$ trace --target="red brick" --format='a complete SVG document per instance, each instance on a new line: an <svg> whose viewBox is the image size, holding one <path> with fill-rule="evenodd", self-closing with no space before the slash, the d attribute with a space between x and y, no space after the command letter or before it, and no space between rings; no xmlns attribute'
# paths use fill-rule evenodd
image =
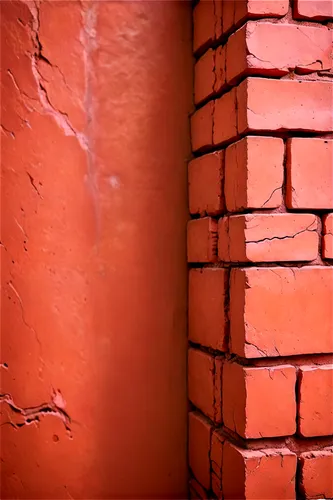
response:
<svg viewBox="0 0 333 500"><path fill-rule="evenodd" d="M266 208L274 208L280 206L282 202L284 143L282 139L270 137L262 137L248 136L243 139L231 145L226 149L225 160L225 198L228 211L240 211L245 209Z"/></svg>
<svg viewBox="0 0 333 500"><path fill-rule="evenodd" d="M205 268L201 269L191 269L189 275L189 340L198 344L218 350L223 351L227 351L227 340L226 323L227 319L225 311L225 297L228 287L228 270L220 268Z"/></svg>
<svg viewBox="0 0 333 500"><path fill-rule="evenodd" d="M215 51L210 49L196 62L194 69L194 98L195 104L199 103L205 99L212 96L214 94L215 72Z"/></svg>
<svg viewBox="0 0 333 500"><path fill-rule="evenodd" d="M220 219L218 227L219 234L218 243L218 255L221 260L229 262L265 262L288 261L311 261L317 257L319 240L318 229L318 217L312 214L294 214L284 213L282 214L252 214L231 216Z"/></svg>
<svg viewBox="0 0 333 500"><path fill-rule="evenodd" d="M283 267L233 269L231 273L230 306L231 352L247 358L254 358L317 353L333 353L333 307L333 267L308 266L301 268L287 268Z"/></svg>
<svg viewBox="0 0 333 500"><path fill-rule="evenodd" d="M299 18L308 18L314 20L325 20L333 18L333 5L332 0L295 0L294 5L294 17Z"/></svg>
<svg viewBox="0 0 333 500"><path fill-rule="evenodd" d="M210 101L192 115L191 122L191 133L192 149L194 152L204 148L213 145L213 124L214 102Z"/></svg>
<svg viewBox="0 0 333 500"><path fill-rule="evenodd" d="M217 423L221 423L221 392L222 370L222 363L220 359L196 349L190 348L188 355L188 393L190 401L200 410L213 421Z"/></svg>
<svg viewBox="0 0 333 500"><path fill-rule="evenodd" d="M209 496L207 492L200 484L199 482L192 478L191 477L189 484L190 499L193 500L206 500L210 497Z"/></svg>
<svg viewBox="0 0 333 500"><path fill-rule="evenodd" d="M332 447L317 451L309 452L301 454L300 460L301 464L301 470L300 489L306 499L321 498L333 498L333 477L332 473L333 469L333 448Z"/></svg>
<svg viewBox="0 0 333 500"><path fill-rule="evenodd" d="M187 235L187 244L188 262L215 262L217 259L217 222L209 217L189 221Z"/></svg>
<svg viewBox="0 0 333 500"><path fill-rule="evenodd" d="M189 465L196 479L201 483L204 488L210 489L210 453L211 441L212 427L206 419L197 412L189 412Z"/></svg>
<svg viewBox="0 0 333 500"><path fill-rule="evenodd" d="M214 91L215 93L221 91L225 85L226 81L226 45L217 48L215 54L215 72Z"/></svg>
<svg viewBox="0 0 333 500"><path fill-rule="evenodd" d="M224 204L222 194L222 186L224 166L224 151L219 151L196 158L189 163L188 175L189 181L189 205L191 214L210 215L216 215L222 212L224 208Z"/></svg>
<svg viewBox="0 0 333 500"><path fill-rule="evenodd" d="M199 104L221 90L225 84L225 58L226 48L219 46L216 50L208 49L202 57L196 62L194 69L194 98L195 104Z"/></svg>
<svg viewBox="0 0 333 500"><path fill-rule="evenodd" d="M224 437L217 431L212 432L211 449L210 455L211 463L211 468L212 474L211 478L212 482L212 489L217 499L222 498L222 463L223 449Z"/></svg>
<svg viewBox="0 0 333 500"><path fill-rule="evenodd" d="M236 363L225 363L223 371L223 405L223 419L224 425L244 438L252 439L293 435L296 431L296 403L295 396L296 370L293 366L285 365L274 367L250 367L242 366ZM277 410L276 401L283 401L283 405Z"/></svg>
<svg viewBox="0 0 333 500"><path fill-rule="evenodd" d="M214 4L214 0L201 0L195 7L193 13L193 49L194 53L204 50L208 46L212 43L215 38L215 27Z"/></svg>
<svg viewBox="0 0 333 500"><path fill-rule="evenodd" d="M333 141L316 138L291 138L287 144L287 170L286 203L288 208L299 209L333 209Z"/></svg>
<svg viewBox="0 0 333 500"><path fill-rule="evenodd" d="M218 145L232 138L237 137L237 126L236 103L236 90L235 88L230 91L218 99L215 99L214 114L213 141L214 145Z"/></svg>
<svg viewBox="0 0 333 500"><path fill-rule="evenodd" d="M232 499L259 500L291 500L296 498L295 487L296 463L296 455L285 448L278 449L246 450L235 446L226 441L223 448L223 493L226 500Z"/></svg>
<svg viewBox="0 0 333 500"><path fill-rule="evenodd" d="M305 437L318 436L324 436L333 434L333 365L323 365L321 366L305 366L301 368L299 393L300 391L299 414L299 431L301 435Z"/></svg>
<svg viewBox="0 0 333 500"><path fill-rule="evenodd" d="M328 28L324 26L318 27L305 26L293 24L280 24L265 22L250 21L230 37L227 44L227 68L226 75L228 84L233 83L239 78L245 75L282 76L294 70L300 73L309 73L326 69L329 70L332 66L331 54L332 50L332 37Z"/></svg>
<svg viewBox="0 0 333 500"><path fill-rule="evenodd" d="M282 17L288 12L289 4L289 0L274 0L276 1L268 0L235 0L235 24L243 21L247 19L266 17Z"/></svg>
<svg viewBox="0 0 333 500"><path fill-rule="evenodd" d="M332 104L333 87L331 82L323 81L309 81L283 80L259 78L247 78L237 88L238 118L238 132L242 133L254 131L275 131L292 130L318 132L331 132L333 123ZM228 137L232 137L232 133L228 132Z"/></svg>
<svg viewBox="0 0 333 500"><path fill-rule="evenodd" d="M324 232L323 239L323 257L326 259L333 259L333 214L331 213L332 214L327 214L323 219L323 234Z"/></svg>
<svg viewBox="0 0 333 500"><path fill-rule="evenodd" d="M235 4L235 0L227 1L224 0L222 3L222 28L223 34L225 34L229 31L230 31L234 24L235 12L236 5Z"/></svg>

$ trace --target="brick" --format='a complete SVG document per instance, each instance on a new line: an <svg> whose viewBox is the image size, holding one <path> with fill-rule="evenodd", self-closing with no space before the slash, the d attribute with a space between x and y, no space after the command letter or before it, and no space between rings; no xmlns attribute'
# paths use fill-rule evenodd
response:
<svg viewBox="0 0 333 500"><path fill-rule="evenodd" d="M221 396L222 366L221 359L212 356L197 349L190 348L188 355L188 393L190 401L207 416L216 423L221 423Z"/></svg>
<svg viewBox="0 0 333 500"><path fill-rule="evenodd" d="M219 151L196 158L189 163L188 173L189 185L189 205L191 214L210 215L216 215L221 213L224 209L224 202L222 194L222 187L224 167L224 151Z"/></svg>
<svg viewBox="0 0 333 500"><path fill-rule="evenodd" d="M199 482L192 478L191 478L189 482L189 486L190 498L192 500L207 500L209 497L207 491L201 486Z"/></svg>
<svg viewBox="0 0 333 500"><path fill-rule="evenodd" d="M210 455L211 441L212 427L206 419L197 412L189 412L189 465L195 477L202 485L206 490L210 489Z"/></svg>
<svg viewBox="0 0 333 500"><path fill-rule="evenodd" d="M324 365L320 366L305 366L301 368L300 375L300 382L299 393L300 397L299 408L299 431L301 435L305 437L320 436L325 436L333 434L333 401L332 397L333 391L333 365Z"/></svg>
<svg viewBox="0 0 333 500"><path fill-rule="evenodd" d="M223 370L223 405L223 419L224 425L244 438L253 439L293 435L296 431L296 403L295 396L296 370L293 366L287 365L272 367L250 367L242 366L236 363L225 363ZM283 401L283 405L277 412L276 401Z"/></svg>
<svg viewBox="0 0 333 500"><path fill-rule="evenodd" d="M328 214L323 217L323 245L322 243L323 251L323 257L326 259L333 259L333 214Z"/></svg>
<svg viewBox="0 0 333 500"><path fill-rule="evenodd" d="M210 455L212 476L211 477L212 485L212 489L217 499L222 499L222 464L223 448L224 438L218 431L214 431L212 434Z"/></svg>
<svg viewBox="0 0 333 500"><path fill-rule="evenodd" d="M227 351L227 330L226 326L227 318L225 310L225 303L228 286L228 270L220 268L205 268L201 269L191 269L189 275L189 340L193 342L216 350Z"/></svg>
<svg viewBox="0 0 333 500"><path fill-rule="evenodd" d="M239 268L231 270L230 305L230 320L231 352L247 358L253 358L333 352L333 307L333 267L309 266L301 268L274 267L270 268Z"/></svg>
<svg viewBox="0 0 333 500"><path fill-rule="evenodd" d="M193 13L193 49L194 53L196 53L203 50L212 43L215 38L215 29L214 6L214 0L209 0L207 1L199 1L194 8Z"/></svg>
<svg viewBox="0 0 333 500"><path fill-rule="evenodd" d="M209 217L189 221L187 233L187 244L188 262L215 262L217 259L217 222Z"/></svg>
<svg viewBox="0 0 333 500"><path fill-rule="evenodd" d="M327 20L333 18L333 5L332 0L295 0L294 5L294 17L299 18L306 18L314 20Z"/></svg>
<svg viewBox="0 0 333 500"><path fill-rule="evenodd" d="M288 261L311 261L317 257L319 240L318 229L318 217L312 214L294 214L284 213L282 214L252 214L231 216L220 219L218 226L218 255L221 260L229 262L265 262Z"/></svg>
<svg viewBox="0 0 333 500"><path fill-rule="evenodd" d="M218 99L215 100L214 113L213 142L214 145L218 145L232 138L237 137L237 126L236 103L236 90L235 88L230 91Z"/></svg>
<svg viewBox="0 0 333 500"><path fill-rule="evenodd" d="M333 209L333 140L314 138L291 138L287 144L287 172L286 195L286 203L288 208L299 209Z"/></svg>
<svg viewBox="0 0 333 500"><path fill-rule="evenodd" d="M276 1L268 0L235 0L235 11L234 18L235 24L242 22L246 19L260 18L265 17L282 17L287 14L289 6L289 0L274 0Z"/></svg>
<svg viewBox="0 0 333 500"><path fill-rule="evenodd" d="M328 28L324 26L318 27L305 26L293 24L280 24L265 22L250 21L229 37L227 45L227 65L226 76L228 84L233 84L241 77L245 75L280 76L287 75L291 70L300 73L309 73L322 70L329 70L332 66L331 54L332 50L332 37Z"/></svg>
<svg viewBox="0 0 333 500"><path fill-rule="evenodd" d="M300 459L301 466L300 489L306 499L321 498L333 498L333 477L332 473L333 469L333 448L331 447L318 451L314 451L301 454Z"/></svg>
<svg viewBox="0 0 333 500"><path fill-rule="evenodd" d="M246 78L237 88L238 118L238 134L254 131L277 131L292 130L318 132L331 132L333 123L332 104L333 87L331 82L323 81L309 81L283 80L259 78Z"/></svg>
<svg viewBox="0 0 333 500"><path fill-rule="evenodd" d="M196 62L194 69L194 100L196 105L209 98L215 94L221 91L225 84L225 60L226 48L219 46L216 50L208 49L202 57Z"/></svg>
<svg viewBox="0 0 333 500"><path fill-rule="evenodd" d="M194 69L194 100L195 104L199 104L199 103L207 98L211 97L214 93L215 73L215 51L210 49L196 62Z"/></svg>
<svg viewBox="0 0 333 500"><path fill-rule="evenodd" d="M229 32L234 25L235 11L236 6L235 4L235 0L230 0L232 1L223 1L222 6L222 28L223 34L225 34Z"/></svg>
<svg viewBox="0 0 333 500"><path fill-rule="evenodd" d="M227 209L231 212L245 210L243 209L275 208L281 205L282 201L283 170L284 148L283 140L278 138L248 136L243 139L231 145L226 149L225 158L225 197Z"/></svg>
<svg viewBox="0 0 333 500"><path fill-rule="evenodd" d="M226 441L223 448L223 468L222 472L223 480L223 492L225 500L234 499L257 500L291 500L296 498L295 487L296 463L296 455L285 448L278 449L246 450L235 446Z"/></svg>
<svg viewBox="0 0 333 500"><path fill-rule="evenodd" d="M203 149L213 145L213 124L214 102L210 101L201 108L194 113L191 118L191 132L192 150L195 152Z"/></svg>

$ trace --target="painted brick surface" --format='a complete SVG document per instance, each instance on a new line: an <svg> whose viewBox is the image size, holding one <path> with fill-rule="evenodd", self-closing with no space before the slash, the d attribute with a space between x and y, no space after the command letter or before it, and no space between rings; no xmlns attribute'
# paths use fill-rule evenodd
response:
<svg viewBox="0 0 333 500"><path fill-rule="evenodd" d="M325 436L333 434L333 400L332 396L333 388L333 365L325 365L321 366L305 366L301 368L299 390L299 431L301 435L305 437L318 436Z"/></svg>
<svg viewBox="0 0 333 500"><path fill-rule="evenodd" d="M187 239L188 253L188 262L213 262L217 260L217 222L213 219L209 217L206 217L202 219L193 220L188 223Z"/></svg>
<svg viewBox="0 0 333 500"><path fill-rule="evenodd" d="M224 201L222 193L222 186L224 175L224 151L219 151L202 156L193 160L189 164L188 176L189 190L189 206L191 214L210 215L216 215L222 212L224 208Z"/></svg>
<svg viewBox="0 0 333 500"><path fill-rule="evenodd" d="M211 478L210 477L210 460L209 456L211 444L212 425L199 413L195 412L189 412L189 465L193 473L203 487L209 490Z"/></svg>
<svg viewBox="0 0 333 500"><path fill-rule="evenodd" d="M238 212L247 209L266 209L275 208L281 205L282 201L284 147L283 140L279 138L248 136L243 139L230 145L226 150L225 155L225 197L227 210L231 212Z"/></svg>
<svg viewBox="0 0 333 500"><path fill-rule="evenodd" d="M293 366L283 365L276 367L250 367L242 366L236 363L225 363L223 370L223 421L225 426L245 438L252 439L258 439L266 437L272 437L293 435L296 430L296 400L295 396L296 370Z"/></svg>
<svg viewBox="0 0 333 500"><path fill-rule="evenodd" d="M326 259L333 259L333 214L328 214L323 217L323 256Z"/></svg>
<svg viewBox="0 0 333 500"><path fill-rule="evenodd" d="M310 261L315 259L318 253L318 244L319 240L318 229L318 218L312 214L283 214L255 215L249 214L220 218L218 228L219 234L218 253L221 260L228 262L266 262L289 261Z"/></svg>
<svg viewBox="0 0 333 500"><path fill-rule="evenodd" d="M223 492L226 499L276 500L277 499L289 500L296 499L295 487L296 465L296 455L285 448L276 450L272 449L260 450L244 450L227 442L223 448L223 459L222 482Z"/></svg>
<svg viewBox="0 0 333 500"><path fill-rule="evenodd" d="M271 23L267 22L250 21L229 37L227 44L227 50L226 54L228 62L226 76L227 84L232 84L245 75L263 75L276 77L286 75L291 71L296 71L303 74L323 70L329 70L332 66L332 35L327 27L323 26L318 27Z"/></svg>
<svg viewBox="0 0 333 500"><path fill-rule="evenodd" d="M218 0L206 2L199 0L194 9L195 63L194 101L195 109L192 115L192 146L194 159L189 165L189 192L193 229L189 253L196 253L196 261L190 258L189 299L190 392L191 408L210 419L212 427L209 453L210 489L200 484L196 498L264 500L333 498L332 458L333 418L332 358L333 350L333 140L332 35L332 0ZM191 469L192 480L201 482ZM218 157L224 160L220 171Z"/></svg>
<svg viewBox="0 0 333 500"><path fill-rule="evenodd" d="M229 274L226 269L214 268L194 269L190 269L189 280L189 340L195 343L214 349L222 351L226 351L228 346L227 339L227 323L226 304L228 289L228 278Z"/></svg>
<svg viewBox="0 0 333 500"><path fill-rule="evenodd" d="M295 209L333 209L333 141L328 139L308 138L293 138L288 141L287 148L287 168L286 201L288 208Z"/></svg>
<svg viewBox="0 0 333 500"><path fill-rule="evenodd" d="M331 0L311 0L313 1L305 0L296 0L294 3L294 16L301 19L320 20L324 21L333 19L333 4Z"/></svg>
<svg viewBox="0 0 333 500"><path fill-rule="evenodd" d="M333 353L333 312L332 308L333 296L333 267L309 266L300 268L284 267L232 269L231 274L230 301L230 320L231 352L247 358L270 357L317 353ZM318 335L318 325L320 325L320 335Z"/></svg>
<svg viewBox="0 0 333 500"><path fill-rule="evenodd" d="M301 468L300 488L306 499L323 498L329 499L333 497L333 479L332 475L333 465L333 447L329 448L325 448L322 450L303 453L300 458Z"/></svg>

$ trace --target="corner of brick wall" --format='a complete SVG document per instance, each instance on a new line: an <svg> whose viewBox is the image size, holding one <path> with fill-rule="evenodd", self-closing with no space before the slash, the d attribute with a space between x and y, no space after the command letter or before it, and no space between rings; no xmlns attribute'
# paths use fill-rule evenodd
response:
<svg viewBox="0 0 333 500"><path fill-rule="evenodd" d="M189 203L191 218L188 228L189 294L189 355L188 359L190 492L191 498L264 500L333 498L333 139L332 35L333 5L332 0L199 0L193 7L195 72L194 97L196 108L191 118L193 159L189 164Z"/></svg>

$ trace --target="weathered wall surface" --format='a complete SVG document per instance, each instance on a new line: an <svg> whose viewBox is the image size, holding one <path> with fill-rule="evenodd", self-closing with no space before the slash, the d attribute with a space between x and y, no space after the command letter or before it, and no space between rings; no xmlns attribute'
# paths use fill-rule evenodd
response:
<svg viewBox="0 0 333 500"><path fill-rule="evenodd" d="M96 498L185 498L187 490L186 435L186 278L185 228L187 217L186 163L190 153L188 121L192 98L191 5L186 2L82 2L72 1L1 1L2 133L1 240L2 287L1 292L1 419L1 498L31 499Z"/></svg>
<svg viewBox="0 0 333 500"><path fill-rule="evenodd" d="M332 223L333 217L332 98L332 35L333 5L330 0L261 1L257 0L200 1L194 8L195 102L197 107L192 119L192 145L195 158L189 163L189 205L193 219L188 226L188 258L191 267L189 279L189 397L192 407L189 417L189 454L192 498L257 499L333 498L333 391L333 282Z"/></svg>

